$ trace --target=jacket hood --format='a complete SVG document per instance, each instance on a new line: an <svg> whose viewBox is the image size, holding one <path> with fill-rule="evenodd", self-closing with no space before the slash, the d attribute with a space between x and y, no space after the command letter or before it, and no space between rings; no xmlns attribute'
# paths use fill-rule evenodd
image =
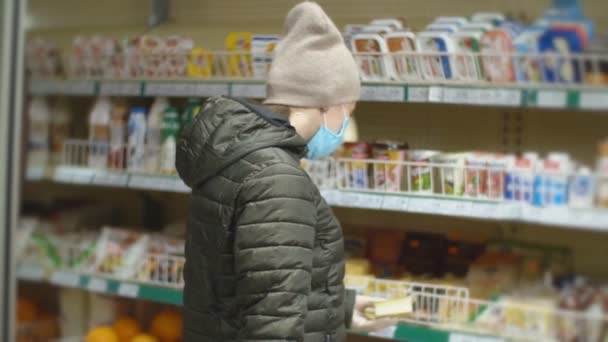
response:
<svg viewBox="0 0 608 342"><path fill-rule="evenodd" d="M291 150L297 157L303 157L306 152L306 142L284 118L265 107L253 104L244 100L221 97L216 97L208 100L193 121L183 129L177 145L176 158L176 168L180 177L188 186L192 188L205 182L236 161L257 150L272 147L278 147Z"/></svg>

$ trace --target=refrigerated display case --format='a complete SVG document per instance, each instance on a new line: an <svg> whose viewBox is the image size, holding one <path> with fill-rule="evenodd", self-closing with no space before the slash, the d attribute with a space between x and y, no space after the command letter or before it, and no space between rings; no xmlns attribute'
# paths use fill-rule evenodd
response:
<svg viewBox="0 0 608 342"><path fill-rule="evenodd" d="M301 162L345 228L347 260L345 285L363 294L398 301L402 312L398 326L372 334L397 341L471 341L548 340L604 341L608 335L608 273L604 263L608 240L608 142L608 53L602 40L590 52L496 51L359 51L353 43L353 53L363 76L362 97L356 113L359 141L346 143L340 152L328 160ZM293 2L253 1L171 1L169 21L153 28L147 26L148 1L96 3L30 0L23 14L13 17L27 22L27 40L19 40L11 62L2 65L2 128L11 133L0 136L13 152L0 155L9 167L0 169L7 211L2 247L14 249L13 259L6 257L3 270L4 314L12 318L2 332L10 339L10 326L20 341L82 341L86 335L129 338L144 333L172 341L179 338L183 280L185 223L190 190L177 176L163 139L175 139L179 126L191 119L208 96L231 96L260 100L265 97L264 71L272 62L272 54L234 43L234 38L281 32L283 17ZM403 21L416 34L439 17L455 23L478 12L497 11L519 19L524 11L532 22L550 6L549 2L413 1L342 1L320 2L341 27L381 18ZM127 138L129 112L143 112L162 138L144 146L134 146ZM516 77L516 65L535 67L557 63L586 76L576 80L556 82L553 74L539 73L534 80ZM606 1L588 0L583 5L598 34L607 30ZM505 79L487 76L489 67L513 69L513 77ZM365 334L350 332L349 341L373 340ZM25 92L21 92L19 73L14 70L26 70ZM497 18L497 14L482 13L477 16ZM18 282L19 296L11 290ZM21 125L28 132L20 139Z"/></svg>

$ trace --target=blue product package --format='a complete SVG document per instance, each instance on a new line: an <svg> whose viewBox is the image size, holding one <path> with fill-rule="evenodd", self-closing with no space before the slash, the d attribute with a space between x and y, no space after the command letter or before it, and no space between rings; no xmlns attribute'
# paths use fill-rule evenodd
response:
<svg viewBox="0 0 608 342"><path fill-rule="evenodd" d="M580 0L552 0L552 6L543 14L543 18L551 20L577 20L583 18L583 14L582 5Z"/></svg>
<svg viewBox="0 0 608 342"><path fill-rule="evenodd" d="M450 53L454 50L451 45L452 42L449 36L441 32L434 32L426 31L418 35L416 40L417 44L417 48L421 53L446 52ZM438 65L441 69L443 78L451 80L452 76L450 57L446 56L430 56L428 57L422 57L422 63L423 73L427 74L431 79L442 75L435 74Z"/></svg>
<svg viewBox="0 0 608 342"><path fill-rule="evenodd" d="M546 200L548 192L546 186L546 181L544 176L540 174L536 174L534 179L533 186L533 197L532 204L538 207L542 207L546 206L547 201Z"/></svg>
<svg viewBox="0 0 608 342"><path fill-rule="evenodd" d="M506 30L511 33L511 37L515 37L522 33L524 29L523 25L517 22L513 21L503 21L498 27Z"/></svg>
<svg viewBox="0 0 608 342"><path fill-rule="evenodd" d="M548 26L534 25L523 31L514 41L514 46L518 55L515 59L515 70L517 80L523 82L537 82L541 80L541 61L539 56L535 56L538 52L538 41L541 35L547 30Z"/></svg>
<svg viewBox="0 0 608 342"><path fill-rule="evenodd" d="M544 81L554 83L577 83L581 82L581 67L577 61L570 56L570 54L582 52L583 46L579 34L573 29L554 28L549 29L540 36L538 44L539 52L547 55L543 57L542 62Z"/></svg>

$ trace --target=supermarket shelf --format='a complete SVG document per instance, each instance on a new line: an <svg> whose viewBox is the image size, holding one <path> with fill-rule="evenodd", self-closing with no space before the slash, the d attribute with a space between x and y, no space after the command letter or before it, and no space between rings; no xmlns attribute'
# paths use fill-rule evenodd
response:
<svg viewBox="0 0 608 342"><path fill-rule="evenodd" d="M46 282L61 287L78 288L93 292L129 298L135 298L143 300L176 305L181 305L183 296L182 289L178 288L166 287L154 284L149 284L130 281L119 280L92 275L87 275L65 270L56 271L49 275L42 268L31 267L19 267L17 270L18 279L27 281Z"/></svg>
<svg viewBox="0 0 608 342"><path fill-rule="evenodd" d="M182 289L114 279L102 277L95 275L87 275L65 270L56 271L47 276L45 271L38 267L22 267L17 268L18 279L27 281L46 282L60 287L77 288L92 292L115 296L175 305L182 305L183 297ZM472 334L452 332L403 323L400 323L396 328L392 328L376 333L368 334L374 336L381 337L396 341L454 342L459 341L484 342L501 342L506 340L493 337Z"/></svg>
<svg viewBox="0 0 608 342"><path fill-rule="evenodd" d="M600 231L608 231L608 210L592 209L574 209L565 207L545 208L533 207L514 202L502 202L498 201L450 198L451 199L429 196L406 195L322 189L321 194L330 205L338 207L405 212L421 214L436 215L488 220L514 221L568 227L574 229L584 229ZM51 174L51 180L57 183L114 187L182 193L190 193L190 189L177 177L145 174L133 174L116 171L104 171L81 167L61 166L45 174ZM31 177L29 181L37 181L41 178ZM36 177L40 173L32 174Z"/></svg>
<svg viewBox="0 0 608 342"><path fill-rule="evenodd" d="M569 88L561 86L543 88L535 87L507 86L489 84L484 86L474 85L423 85L391 83L377 83L363 82L361 100L375 102L437 103L471 105L546 108L562 108L586 110L608 110L608 89L596 88ZM29 93L39 95L55 95L88 96L102 95L113 96L170 96L174 97L209 96L227 96L251 98L265 98L265 86L262 81L232 80L225 81L187 80L137 80L32 80L29 85Z"/></svg>

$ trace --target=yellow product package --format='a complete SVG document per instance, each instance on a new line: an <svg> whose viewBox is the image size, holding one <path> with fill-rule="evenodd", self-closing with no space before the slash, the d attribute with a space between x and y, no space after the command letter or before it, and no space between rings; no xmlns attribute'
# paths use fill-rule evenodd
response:
<svg viewBox="0 0 608 342"><path fill-rule="evenodd" d="M226 50L231 53L227 57L228 61L229 77L249 77L252 75L251 58L251 53L252 33L248 32L232 32L227 35L225 43Z"/></svg>
<svg viewBox="0 0 608 342"><path fill-rule="evenodd" d="M213 60L214 56L208 49L200 48L194 48L191 52L188 59L188 64L187 68L189 77L208 78L212 76L213 72L212 65L213 67Z"/></svg>

